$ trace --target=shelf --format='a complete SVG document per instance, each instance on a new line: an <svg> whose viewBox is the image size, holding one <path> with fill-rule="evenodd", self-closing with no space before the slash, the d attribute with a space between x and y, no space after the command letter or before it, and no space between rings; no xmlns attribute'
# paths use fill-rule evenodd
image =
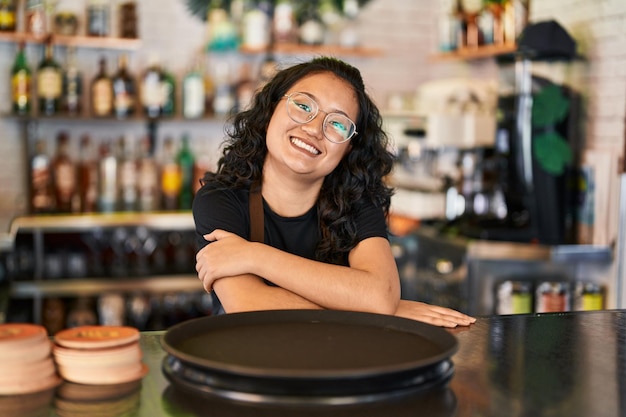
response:
<svg viewBox="0 0 626 417"><path fill-rule="evenodd" d="M56 232L77 232L90 230L95 228L114 227L143 226L158 230L191 230L195 228L193 217L190 211L180 212L129 212L107 213L51 215L38 215L19 217L12 222L9 234L14 237L19 232L33 232L37 231Z"/></svg>
<svg viewBox="0 0 626 417"><path fill-rule="evenodd" d="M28 299L41 296L46 297L53 297L94 296L109 292L121 292L126 293L136 291L143 291L151 293L160 293L190 291L203 291L202 284L196 275L187 275L155 276L137 278L114 279L110 278L93 278L27 281L14 281L11 285L10 295L14 298Z"/></svg>
<svg viewBox="0 0 626 417"><path fill-rule="evenodd" d="M68 36L58 35L52 35L54 45L72 46L84 48L103 49L138 50L141 46L143 42L139 39L133 39L109 37ZM29 33L17 32L0 32L0 42L13 42L15 43L24 42L28 44L43 44L47 36L37 36Z"/></svg>
<svg viewBox="0 0 626 417"><path fill-rule="evenodd" d="M516 52L517 48L515 44L506 44L502 45L486 45L475 48L466 48L450 52L434 54L431 58L436 61L447 61L470 60L475 60L495 57L503 55L512 54Z"/></svg>
<svg viewBox="0 0 626 417"><path fill-rule="evenodd" d="M182 122L187 123L218 122L222 123L227 121L227 116L208 116L200 118L185 118L181 116L165 117L151 118L141 115L137 115L126 118L118 118L113 116L109 117L97 117L86 115L75 115L61 114L53 116L44 116L32 115L22 116L9 113L0 115L0 117L6 119L14 119L18 121L26 122L35 121L40 122L65 123L69 122L74 123L84 122L89 123L146 123L150 122L159 123L169 123Z"/></svg>
<svg viewBox="0 0 626 417"><path fill-rule="evenodd" d="M382 55L382 51L378 49L359 47L344 47L336 45L311 45L297 44L275 44L272 50L273 54L290 55L317 55L340 56L372 57ZM266 49L258 49L242 48L238 51L243 54L256 54L265 53Z"/></svg>

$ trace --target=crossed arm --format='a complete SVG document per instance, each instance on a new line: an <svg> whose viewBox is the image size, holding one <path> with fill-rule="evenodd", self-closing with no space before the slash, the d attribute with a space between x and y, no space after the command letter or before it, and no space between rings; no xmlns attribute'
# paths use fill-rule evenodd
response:
<svg viewBox="0 0 626 417"><path fill-rule="evenodd" d="M446 327L471 324L474 319L455 310L407 300L400 300L400 289L397 268L387 240L383 238L371 238L363 240L349 254L349 267L329 264L299 257L260 243L250 242L234 234L221 230L216 230L204 237L212 243L202 248L196 256L198 275L206 291L215 290L226 312L278 309L329 309L363 311L396 315ZM277 285L273 286L265 284L263 278Z"/></svg>

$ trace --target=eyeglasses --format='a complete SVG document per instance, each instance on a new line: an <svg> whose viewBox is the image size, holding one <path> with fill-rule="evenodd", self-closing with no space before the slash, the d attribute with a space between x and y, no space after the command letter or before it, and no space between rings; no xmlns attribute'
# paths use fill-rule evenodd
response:
<svg viewBox="0 0 626 417"><path fill-rule="evenodd" d="M296 92L283 96L287 99L286 104L287 112L290 118L297 123L304 124L311 122L317 116L320 111L326 114L323 124L323 132L326 139L334 143L343 143L349 140L357 134L355 123L345 115L338 113L327 113L320 109L318 103L306 93Z"/></svg>

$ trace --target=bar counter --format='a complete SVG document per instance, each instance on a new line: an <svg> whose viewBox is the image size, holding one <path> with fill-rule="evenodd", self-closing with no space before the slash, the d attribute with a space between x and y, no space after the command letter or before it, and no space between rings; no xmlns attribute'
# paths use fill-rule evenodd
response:
<svg viewBox="0 0 626 417"><path fill-rule="evenodd" d="M452 357L455 368L454 376L446 386L369 403L348 405L279 405L242 403L224 399L194 396L180 392L170 384L161 371L161 363L165 355L160 343L164 332L148 332L141 335L141 345L149 374L138 383L122 386L115 395L115 389L64 383L55 389L41 393L0 398L0 415L4 417L57 416L97 416L181 417L210 416L222 417L273 416L334 416L429 416L485 417L516 416L618 417L626 415L626 311L606 311L482 317L471 327L451 330L459 340L459 351ZM110 399L103 400L107 390L111 390Z"/></svg>

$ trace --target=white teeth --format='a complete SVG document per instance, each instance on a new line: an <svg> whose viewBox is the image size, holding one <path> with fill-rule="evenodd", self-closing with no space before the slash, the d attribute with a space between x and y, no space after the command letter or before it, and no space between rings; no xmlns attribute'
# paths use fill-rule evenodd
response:
<svg viewBox="0 0 626 417"><path fill-rule="evenodd" d="M304 142L296 138L292 138L291 141L294 145L311 153L312 154L317 155L321 153L319 150L312 146L307 144Z"/></svg>

